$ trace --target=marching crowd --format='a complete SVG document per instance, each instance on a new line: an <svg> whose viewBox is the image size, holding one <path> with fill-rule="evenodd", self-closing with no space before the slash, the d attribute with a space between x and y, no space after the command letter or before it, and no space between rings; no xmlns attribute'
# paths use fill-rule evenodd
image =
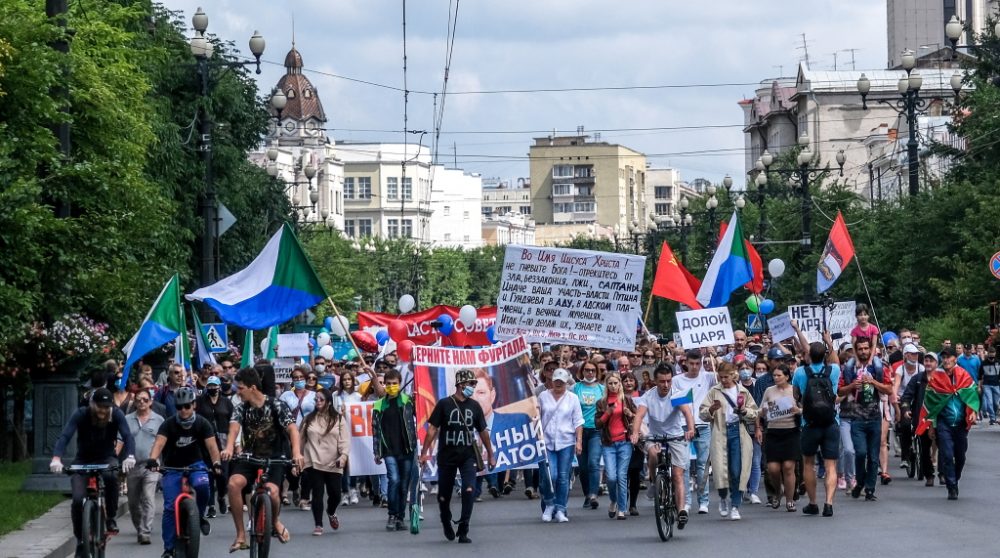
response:
<svg viewBox="0 0 1000 558"><path fill-rule="evenodd" d="M622 520L639 515L637 500L644 488L651 499L657 454L668 451L680 530L694 514L708 514L714 488L720 516L740 521L745 505L764 505L794 513L803 494L802 514L832 517L836 492L875 503L879 486L891 483L891 446L910 475L947 488L947 500L958 499L970 428L981 418L995 424L1000 395L1000 364L996 361L995 330L983 344L943 344L937 351L923 347L917 330L882 336L861 303L851 339L810 341L793 321L794 337L784 343L736 330L732 346L695 349L677 347L673 341L642 336L634 351L621 352L566 345L531 345L534 389L548 459L536 468L496 473L489 427L493 420L488 380L465 368L455 373L454 392L436 403L423 433L417 429L412 367L389 355L377 361L347 362L316 357L295 366L287 383L278 380L268 360L238 370L229 359L192 373L176 362L157 378L146 364L119 390L123 371L111 360L98 373L56 444L50 470L63 472L62 456L73 435L77 440L76 463L120 465L124 486L116 473L104 474L109 532L117 533L116 512L120 492L125 494L139 545L151 545L157 487L163 492L162 534L163 558L174 557L174 501L181 487L180 467L199 469L188 477L197 497L203 534L211 532L211 519L229 513L237 531L230 553L248 548L244 517L246 488L256 479L256 467L237 457L290 458L290 465L269 464L267 487L274 508L273 535L283 544L291 539L281 507L311 511L315 536L341 527L338 509L366 500L387 510L386 530L402 531L407 515L421 514L420 491L436 495L445 538L468 543L474 502L511 494L521 481L526 499L538 499L542 522L568 522L570 487L581 484L584 510L597 510L606 494L608 518ZM347 404L374 400L371 423L375 462L386 466L386 475L352 476ZM73 476L73 531L80 541L83 481ZM422 466L436 457L437 482L421 480ZM462 502L458 520L453 520L450 503L456 492Z"/></svg>

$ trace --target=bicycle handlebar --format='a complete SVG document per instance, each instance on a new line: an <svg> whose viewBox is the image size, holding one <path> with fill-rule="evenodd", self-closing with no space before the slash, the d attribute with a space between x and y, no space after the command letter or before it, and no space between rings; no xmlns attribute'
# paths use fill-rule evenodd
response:
<svg viewBox="0 0 1000 558"><path fill-rule="evenodd" d="M159 466L158 469L165 472L193 473L194 472L207 472L209 469L206 467L177 467Z"/></svg>
<svg viewBox="0 0 1000 558"><path fill-rule="evenodd" d="M117 465L113 465L104 463L106 464L76 464L68 466L63 470L67 474L75 473L94 474L110 471L117 471L121 468Z"/></svg>
<svg viewBox="0 0 1000 558"><path fill-rule="evenodd" d="M644 440L647 442L660 443L665 443L681 441L685 441L684 435L679 437L648 437Z"/></svg>
<svg viewBox="0 0 1000 558"><path fill-rule="evenodd" d="M272 465L289 465L294 464L292 460L283 457L273 458L257 458L247 454L241 454L232 458L233 461L237 461L249 463L255 465L261 466L266 468Z"/></svg>

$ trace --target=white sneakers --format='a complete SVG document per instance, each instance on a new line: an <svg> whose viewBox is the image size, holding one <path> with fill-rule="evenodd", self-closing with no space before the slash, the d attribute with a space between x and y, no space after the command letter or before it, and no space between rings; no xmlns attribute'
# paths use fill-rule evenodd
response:
<svg viewBox="0 0 1000 558"><path fill-rule="evenodd" d="M730 520L735 521L737 521L741 519L741 515L739 509L740 508L732 508L732 509L729 513Z"/></svg>
<svg viewBox="0 0 1000 558"><path fill-rule="evenodd" d="M698 514L708 514L708 505L706 502L705 504L701 504L699 505Z"/></svg>
<svg viewBox="0 0 1000 558"><path fill-rule="evenodd" d="M564 523L569 522L569 519L564 511L560 510L555 513L555 521L558 523Z"/></svg>
<svg viewBox="0 0 1000 558"><path fill-rule="evenodd" d="M350 492L350 496L349 500L351 505L353 505L358 504L359 500L359 495L357 489L351 489Z"/></svg>
<svg viewBox="0 0 1000 558"><path fill-rule="evenodd" d="M760 498L755 494L751 494L750 497L750 503L753 504L758 505L762 503Z"/></svg>
<svg viewBox="0 0 1000 558"><path fill-rule="evenodd" d="M542 522L548 523L552 521L554 512L554 506L546 506L542 514Z"/></svg>
<svg viewBox="0 0 1000 558"><path fill-rule="evenodd" d="M728 501L722 500L719 504L719 510L720 516L724 517L728 517L730 512L729 505Z"/></svg>

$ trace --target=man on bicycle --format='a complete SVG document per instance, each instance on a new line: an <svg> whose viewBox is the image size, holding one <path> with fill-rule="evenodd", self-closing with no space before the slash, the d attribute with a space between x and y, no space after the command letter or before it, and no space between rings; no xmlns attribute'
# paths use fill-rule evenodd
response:
<svg viewBox="0 0 1000 558"><path fill-rule="evenodd" d="M63 471L62 455L73 435L77 435L77 453L74 465L118 464L115 453L116 442L120 436L123 444L123 452L127 457L122 461L121 470L127 474L135 465L134 440L122 411L114 406L112 393L107 388L97 388L92 394L88 405L79 408L70 418L56 442L49 470L56 475ZM71 514L74 534L77 540L76 555L80 555L83 549L82 514L87 487L87 476L74 473L71 478L72 496ZM119 533L116 521L118 505L119 487L118 474L113 471L105 471L102 475L104 483L104 497L106 509L106 529L108 534L113 535Z"/></svg>
<svg viewBox="0 0 1000 558"><path fill-rule="evenodd" d="M671 391L673 376L673 368L667 364L660 364L654 372L654 381L657 388L648 390L639 400L636 416L633 422L631 440L634 445L639 442L640 429L644 419L648 419L648 438L676 438L666 443L671 462L671 476L673 481L675 502L678 510L678 528L683 530L688 520L688 511L685 507L685 471L690 459L689 443L695 436L694 416L691 410L691 398L689 394L675 394ZM659 442L646 442L645 447L647 458L649 481L649 493L654 495L656 468L661 447Z"/></svg>
<svg viewBox="0 0 1000 558"><path fill-rule="evenodd" d="M195 492L199 513L201 533L207 536L211 530L210 524L204 516L211 496L207 467L204 460L206 452L211 461L213 470L218 472L221 467L220 456L213 427L207 419L196 414L194 407L196 395L192 387L180 387L174 393L175 414L164 421L160 427L146 466L153 471L158 467L158 460L162 453L164 467L200 469L189 474L189 484ZM183 472L178 471L165 471L161 480L164 502L164 511L162 519L162 536L164 544L164 551L161 558L173 558L176 534L175 502L182 489Z"/></svg>
<svg viewBox="0 0 1000 558"><path fill-rule="evenodd" d="M230 424L226 447L221 456L224 461L232 457L238 435L242 437L240 445L246 453L258 459L285 458L290 452L295 466L301 471L304 464L297 427L289 407L283 402L262 392L262 379L255 368L243 368L236 375L237 392L242 402L235 407ZM257 465L237 461L231 465L228 485L230 509L236 530L236 539L230 548L231 552L249 548L246 539L246 525L243 519L243 491L257 476ZM284 475L284 465L274 464L267 470L268 480L266 487L272 500L273 518L273 528L281 544L290 541L290 533L279 520L280 505L279 494Z"/></svg>

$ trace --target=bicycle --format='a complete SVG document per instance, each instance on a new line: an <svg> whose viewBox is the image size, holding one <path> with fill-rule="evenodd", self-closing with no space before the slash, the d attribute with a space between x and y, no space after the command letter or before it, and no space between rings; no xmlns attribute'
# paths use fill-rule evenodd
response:
<svg viewBox="0 0 1000 558"><path fill-rule="evenodd" d="M670 442L685 441L684 437L670 437L668 438L646 438L647 442L657 443L661 446L658 456L654 481L655 485L654 500L654 512L658 534L661 540L665 542L672 538L674 524L677 520L678 511L676 506L672 473L672 466L669 449L666 445Z"/></svg>
<svg viewBox="0 0 1000 558"><path fill-rule="evenodd" d="M174 508L176 532L176 539L174 553L174 558L198 558L200 547L201 525L201 518L194 491L189 482L190 473L208 470L203 467L172 467L160 466L159 469L165 472L177 472L182 474L182 481L181 490L174 502Z"/></svg>
<svg viewBox="0 0 1000 558"><path fill-rule="evenodd" d="M85 558L104 558L107 543L111 535L106 531L107 521L107 515L104 498L104 486L103 473L110 471L118 472L119 466L106 464L69 465L65 470L66 474L79 474L87 476L87 486L82 508L81 529L83 540L81 556Z"/></svg>
<svg viewBox="0 0 1000 558"><path fill-rule="evenodd" d="M274 514L271 497L266 487L268 480L267 470L273 465L291 465L293 461L283 458L265 458L261 459L246 455L237 456L234 460L248 463L257 467L257 473L250 488L251 496L247 505L250 519L248 533L250 558L268 558L271 538L275 534L272 529Z"/></svg>

